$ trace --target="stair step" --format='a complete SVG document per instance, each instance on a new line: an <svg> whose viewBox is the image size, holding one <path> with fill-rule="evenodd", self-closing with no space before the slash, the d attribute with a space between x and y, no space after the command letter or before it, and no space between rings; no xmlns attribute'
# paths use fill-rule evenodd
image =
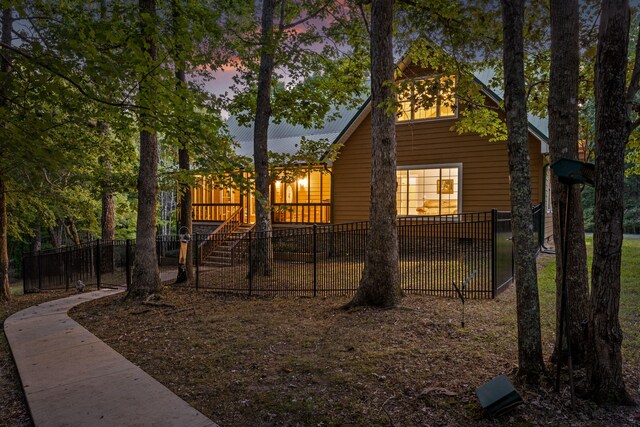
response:
<svg viewBox="0 0 640 427"><path fill-rule="evenodd" d="M212 267L230 267L233 265L229 262L230 263L213 262L207 261L203 261L202 264L203 266Z"/></svg>
<svg viewBox="0 0 640 427"><path fill-rule="evenodd" d="M202 261L221 262L231 262L232 258L228 256L221 256L211 255L202 259Z"/></svg>

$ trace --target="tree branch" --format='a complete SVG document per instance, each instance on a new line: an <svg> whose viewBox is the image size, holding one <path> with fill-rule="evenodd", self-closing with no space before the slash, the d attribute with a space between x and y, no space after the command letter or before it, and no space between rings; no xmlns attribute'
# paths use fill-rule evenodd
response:
<svg viewBox="0 0 640 427"><path fill-rule="evenodd" d="M631 121L634 105L637 105L636 100L640 86L640 35L637 39L635 50L635 56L633 69L629 85L626 96L626 108L628 120ZM634 129L638 127L640 119L638 119L631 123L628 130L629 135ZM640 24L639 26L639 36L640 34Z"/></svg>
<svg viewBox="0 0 640 427"><path fill-rule="evenodd" d="M283 29L290 29L302 24L316 17L328 7L334 0L327 0L319 9L303 18L297 21L295 21L284 26ZM282 9L284 8L282 5ZM283 3L284 5L284 0Z"/></svg>
<svg viewBox="0 0 640 427"><path fill-rule="evenodd" d="M540 80L530 85L529 86L527 92L526 99L528 100L534 87L535 87L542 84L547 84L550 82L547 80Z"/></svg>
<svg viewBox="0 0 640 427"><path fill-rule="evenodd" d="M20 55L37 65L69 83L79 91L82 95L91 100L102 104L122 108L127 108L149 110L149 108L138 105L125 102L112 102L93 95L88 92L78 83L68 76L67 76L50 66L42 62L25 52L10 45L0 42L0 47L4 48Z"/></svg>

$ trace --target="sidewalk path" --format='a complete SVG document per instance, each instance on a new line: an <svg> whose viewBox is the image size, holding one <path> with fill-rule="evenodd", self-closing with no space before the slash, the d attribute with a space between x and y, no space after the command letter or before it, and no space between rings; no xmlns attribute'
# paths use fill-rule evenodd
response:
<svg viewBox="0 0 640 427"><path fill-rule="evenodd" d="M185 402L164 386L115 351L68 316L67 311L74 306L91 300L118 293L123 290L102 290L80 294L37 305L14 314L4 321L4 329L17 366L35 427L53 426L217 426L213 422Z"/></svg>

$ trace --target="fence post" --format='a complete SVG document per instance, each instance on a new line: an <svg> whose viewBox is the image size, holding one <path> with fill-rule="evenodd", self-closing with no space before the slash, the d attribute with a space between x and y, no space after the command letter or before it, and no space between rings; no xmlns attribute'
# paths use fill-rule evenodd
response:
<svg viewBox="0 0 640 427"><path fill-rule="evenodd" d="M125 266L126 282L126 289L129 290L131 285L131 241L130 239L126 239L125 246L125 260L126 268Z"/></svg>
<svg viewBox="0 0 640 427"><path fill-rule="evenodd" d="M43 290L42 289L42 272L41 257L41 253L39 250L37 253L38 278L38 283L39 291Z"/></svg>
<svg viewBox="0 0 640 427"><path fill-rule="evenodd" d="M96 256L95 260L96 264L96 271L97 289L99 290L101 286L101 239L96 239Z"/></svg>
<svg viewBox="0 0 640 427"><path fill-rule="evenodd" d="M69 289L70 280L69 273L69 262L70 252L66 252L63 256L63 265L65 280L65 290L68 291Z"/></svg>
<svg viewBox="0 0 640 427"><path fill-rule="evenodd" d="M24 252L23 250L22 257L22 274L23 290L23 294L26 294L27 292L27 285L26 287L27 278L25 256Z"/></svg>
<svg viewBox="0 0 640 427"><path fill-rule="evenodd" d="M491 286L492 284L491 298L495 299L497 291L496 263L497 262L496 257L497 233L497 209L492 209L491 214L491 236L492 240L491 245Z"/></svg>
<svg viewBox="0 0 640 427"><path fill-rule="evenodd" d="M248 277L249 295L250 297L252 294L252 282L253 270L252 249L252 234L251 229L248 234L249 234L249 247L248 245L249 261L248 265L249 267L247 277Z"/></svg>
<svg viewBox="0 0 640 427"><path fill-rule="evenodd" d="M317 245L316 247L317 241L317 225L313 223L313 296L315 297L317 294Z"/></svg>
<svg viewBox="0 0 640 427"><path fill-rule="evenodd" d="M196 274L196 290L199 290L200 278L200 252L198 242L198 234L194 232L194 236L192 240L192 241L195 247L195 254Z"/></svg>

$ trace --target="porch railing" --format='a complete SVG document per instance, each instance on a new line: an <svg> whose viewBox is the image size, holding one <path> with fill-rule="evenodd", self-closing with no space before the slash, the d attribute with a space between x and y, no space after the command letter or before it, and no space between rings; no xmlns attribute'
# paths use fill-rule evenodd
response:
<svg viewBox="0 0 640 427"><path fill-rule="evenodd" d="M243 206L239 203L194 203L192 206L192 219L195 221L207 221L216 222L225 221L237 211L237 209Z"/></svg>

